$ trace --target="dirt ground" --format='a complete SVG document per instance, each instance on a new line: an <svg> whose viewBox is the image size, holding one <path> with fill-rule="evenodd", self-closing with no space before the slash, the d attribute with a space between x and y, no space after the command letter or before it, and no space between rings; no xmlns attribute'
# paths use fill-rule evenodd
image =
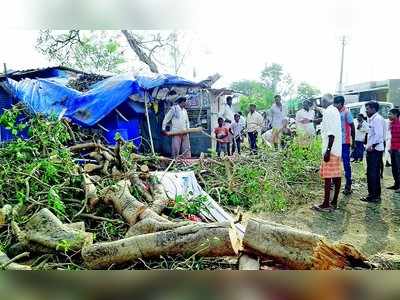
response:
<svg viewBox="0 0 400 300"><path fill-rule="evenodd" d="M308 199L292 206L289 210L283 213L263 213L256 216L262 218L302 229L326 236L333 241L340 241L352 244L367 255L372 255L381 252L389 252L400 253L400 194L396 194L392 191L385 188L393 184L390 167L385 169L384 180L382 186L382 204L371 204L360 201L361 197L366 196L367 192L365 170L365 165L361 164L353 164L354 191L352 195L348 196L340 195L339 200L339 206L337 210L331 213L324 213L316 212L310 209L311 205L321 203L323 192L322 181L320 186L307 187L307 191Z"/></svg>

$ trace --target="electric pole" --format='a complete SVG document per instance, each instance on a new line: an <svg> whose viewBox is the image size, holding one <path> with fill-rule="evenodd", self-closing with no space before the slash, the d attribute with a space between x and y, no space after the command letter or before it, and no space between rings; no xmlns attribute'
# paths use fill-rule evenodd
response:
<svg viewBox="0 0 400 300"><path fill-rule="evenodd" d="M339 86L338 93L341 94L343 93L343 76L344 58L344 51L346 43L346 37L344 36L342 36L341 41L342 46L341 57L340 78L339 76Z"/></svg>

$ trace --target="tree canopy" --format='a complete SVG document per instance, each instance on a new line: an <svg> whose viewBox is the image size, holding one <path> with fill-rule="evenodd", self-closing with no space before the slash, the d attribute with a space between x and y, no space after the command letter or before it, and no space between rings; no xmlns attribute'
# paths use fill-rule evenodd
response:
<svg viewBox="0 0 400 300"><path fill-rule="evenodd" d="M305 82L302 82L298 85L297 90L297 98L300 100L305 100L316 96L320 94L320 90Z"/></svg>
<svg viewBox="0 0 400 300"><path fill-rule="evenodd" d="M272 91L266 87L263 83L257 81L251 80L240 80L242 81L233 82L230 87L232 89L239 92L243 93L245 95L240 96L239 103L238 105L241 112L248 112L250 104L255 103L258 111L264 110L268 108L272 105L274 95Z"/></svg>

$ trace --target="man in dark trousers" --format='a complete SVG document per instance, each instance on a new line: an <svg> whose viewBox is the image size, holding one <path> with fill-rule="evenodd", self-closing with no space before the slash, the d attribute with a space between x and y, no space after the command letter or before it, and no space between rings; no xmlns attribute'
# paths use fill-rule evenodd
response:
<svg viewBox="0 0 400 300"><path fill-rule="evenodd" d="M375 101L371 101L366 104L366 112L369 119L369 125L370 127L367 139L367 174L368 192L368 196L361 199L361 201L373 203L379 203L381 200L381 187L380 166L384 149L384 130L385 122L381 115L378 113L379 109L379 103Z"/></svg>
<svg viewBox="0 0 400 300"><path fill-rule="evenodd" d="M339 110L341 118L342 138L342 159L346 182L343 194L348 195L352 194L352 174L351 169L350 158L351 148L355 149L354 148L355 142L355 128L352 115L349 111L344 104L345 100L343 96L334 96L334 102Z"/></svg>
<svg viewBox="0 0 400 300"><path fill-rule="evenodd" d="M397 192L395 193L400 193L400 122L399 118L400 114L400 110L396 108L389 110L389 117L390 123L389 127L391 135L390 151L392 167L392 172L394 181L394 185L388 188Z"/></svg>

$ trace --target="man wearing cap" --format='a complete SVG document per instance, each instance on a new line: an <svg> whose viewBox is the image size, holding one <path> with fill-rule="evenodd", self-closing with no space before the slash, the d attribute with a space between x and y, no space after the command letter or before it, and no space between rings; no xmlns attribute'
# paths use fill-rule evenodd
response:
<svg viewBox="0 0 400 300"><path fill-rule="evenodd" d="M165 133L167 124L170 122L172 123L171 130L173 132L188 130L190 125L187 112L185 108L187 99L184 97L179 97L171 108L165 116L162 125L162 131ZM187 133L172 136L172 157L176 158L180 153L183 158L190 158L191 154L189 134Z"/></svg>

